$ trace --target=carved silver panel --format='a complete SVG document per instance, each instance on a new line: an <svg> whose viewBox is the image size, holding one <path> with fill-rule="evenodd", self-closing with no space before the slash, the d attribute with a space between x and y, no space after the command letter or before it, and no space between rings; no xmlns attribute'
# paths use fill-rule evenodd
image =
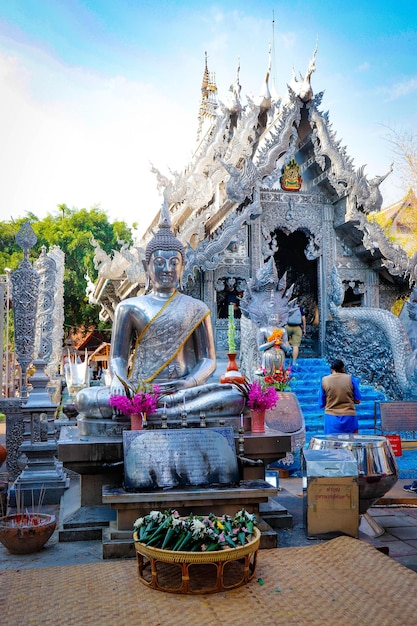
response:
<svg viewBox="0 0 417 626"><path fill-rule="evenodd" d="M23 249L24 257L17 270L11 272L12 294L13 309L14 317L15 349L22 372L22 386L21 393L22 397L27 397L27 369L33 358L34 352L35 328L39 287L39 276L28 259L29 250L36 242L36 236L29 223L25 223L16 236L17 243Z"/></svg>
<svg viewBox="0 0 417 626"><path fill-rule="evenodd" d="M57 246L52 246L47 255L52 258L56 265L56 272L54 290L53 324L52 335L52 353L45 371L52 380L57 376L62 358L62 354L64 333L64 281L65 255L61 249Z"/></svg>
<svg viewBox="0 0 417 626"><path fill-rule="evenodd" d="M54 299L55 283L57 270L55 261L46 254L46 249L43 245L40 257L35 261L34 267L39 276L39 290L37 306L36 328L35 333L35 356L42 359L48 364L52 353L52 341L53 321Z"/></svg>
<svg viewBox="0 0 417 626"><path fill-rule="evenodd" d="M278 229L288 234L298 230L306 233L309 239L308 244L305 250L305 256L309 261L319 257L322 251L322 215L320 198L319 194L295 194L273 191L262 191L261 196L263 211L261 219L261 226L264 243L263 250L264 259L276 250L271 233Z"/></svg>

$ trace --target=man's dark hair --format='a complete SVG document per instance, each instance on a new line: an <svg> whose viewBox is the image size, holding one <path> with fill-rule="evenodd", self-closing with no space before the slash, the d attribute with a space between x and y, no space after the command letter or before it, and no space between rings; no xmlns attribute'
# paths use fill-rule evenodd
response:
<svg viewBox="0 0 417 626"><path fill-rule="evenodd" d="M330 366L332 370L338 373L344 373L345 369L345 366L343 362L339 359L335 359L331 364Z"/></svg>

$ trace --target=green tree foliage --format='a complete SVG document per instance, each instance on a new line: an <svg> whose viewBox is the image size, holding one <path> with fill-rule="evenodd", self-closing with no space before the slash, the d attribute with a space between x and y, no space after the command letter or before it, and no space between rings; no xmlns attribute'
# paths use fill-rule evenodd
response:
<svg viewBox="0 0 417 626"><path fill-rule="evenodd" d="M59 246L65 255L64 291L65 321L66 329L93 326L100 329L98 316L99 308L88 303L86 295L87 273L94 282L97 277L93 259L95 251L91 243L93 238L108 255L115 249L119 249L121 240L132 245L132 232L125 222L117 221L110 223L105 211L96 206L89 209L70 209L64 204L58 206L56 214L48 214L42 221L30 213L23 217L12 221L0 222L0 273L4 273L6 268L16 269L23 258L22 251L15 241L15 237L20 228L25 222L29 221L38 239L37 244L30 250L30 259L32 263L39 255L43 245L48 251L51 246Z"/></svg>

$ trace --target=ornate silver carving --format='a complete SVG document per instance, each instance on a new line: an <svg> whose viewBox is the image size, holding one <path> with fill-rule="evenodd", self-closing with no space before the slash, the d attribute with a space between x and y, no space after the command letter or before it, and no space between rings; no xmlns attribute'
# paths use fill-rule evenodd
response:
<svg viewBox="0 0 417 626"><path fill-rule="evenodd" d="M245 223L249 222L252 216L258 214L260 207L259 198L259 194L254 192L254 201L243 209L241 213L229 215L217 232L213 239L205 239L201 245L195 250L189 245L186 252L186 265L183 278L185 282L189 279L193 280L194 276L194 271L199 269L206 270L214 270L222 261L221 254L230 243L235 240L239 231Z"/></svg>
<svg viewBox="0 0 417 626"><path fill-rule="evenodd" d="M97 270L99 278L112 279L121 279L125 271L129 264L129 260L124 257L119 251L114 251L113 257L111 257L101 248L99 243L93 238L92 238L91 242L95 249L94 262L95 269Z"/></svg>
<svg viewBox="0 0 417 626"><path fill-rule="evenodd" d="M8 378L6 375L8 368L2 365L8 363L9 338L7 309L8 303L8 282L5 276L0 276L0 366L0 398L3 394L3 389L4 379L5 377L5 386L7 391L8 383ZM6 396L8 395L6 390Z"/></svg>
<svg viewBox="0 0 417 626"><path fill-rule="evenodd" d="M284 326L287 322L289 314L297 307L296 301L292 299L293 285L287 289L285 275L279 280L277 270L273 259L271 256L269 261L257 271L256 277L249 280L248 284L240 303L240 307L244 316L250 319L259 327L268 325L268 320L272 310L277 318L276 326Z"/></svg>
<svg viewBox="0 0 417 626"><path fill-rule="evenodd" d="M280 108L279 114L259 142L259 146L254 155L254 163L260 173L261 180L273 172L277 160L282 153L287 150L293 135L293 128L299 125L301 118L301 113L302 103L293 92L290 95L290 100Z"/></svg>
<svg viewBox="0 0 417 626"><path fill-rule="evenodd" d="M263 254L265 258L278 249L271 235L275 230L281 230L288 234L300 229L310 237L305 252L306 258L312 260L319 257L322 252L322 219L316 194L297 194L295 198L290 192L261 191L261 201L264 209L261 220L261 228L264 241ZM311 210L312 205L318 206L316 210Z"/></svg>
<svg viewBox="0 0 417 626"><path fill-rule="evenodd" d="M50 377L51 380L57 377L62 358L62 352L64 333L64 281L65 255L61 249L57 246L52 246L48 253L49 257L54 260L56 267L54 290L53 325L52 334L52 352L48 363L45 369L46 374Z"/></svg>
<svg viewBox="0 0 417 626"><path fill-rule="evenodd" d="M311 84L311 74L316 70L315 62L318 49L318 46L316 45L311 59L308 65L307 70L305 76L301 76L300 82L296 77L294 69L292 78L290 82L290 87L304 103L310 101L313 97L313 92Z"/></svg>
<svg viewBox="0 0 417 626"><path fill-rule="evenodd" d="M259 176L259 172L250 158L244 158L241 167L236 167L223 161L221 163L228 173L230 177L226 184L226 191L228 199L232 202L239 204L252 194L253 189Z"/></svg>
<svg viewBox="0 0 417 626"><path fill-rule="evenodd" d="M37 307L37 312L35 334L35 356L42 359L48 364L52 354L52 340L53 322L54 296L56 276L57 270L55 261L51 257L47 256L45 246L42 246L41 254L35 262L34 267L39 276L39 289Z"/></svg>
<svg viewBox="0 0 417 626"><path fill-rule="evenodd" d="M32 362L34 352L35 326L39 285L39 276L28 259L28 254L31 247L36 243L37 239L31 225L27 222L21 228L16 237L16 241L23 251L24 257L17 270L11 272L12 296L14 318L15 348L22 373L21 397L25 399L28 395L27 374L28 365Z"/></svg>
<svg viewBox="0 0 417 626"><path fill-rule="evenodd" d="M391 397L409 399L417 396L415 381L417 373L415 366L417 351L412 351L405 328L396 316L385 310L365 307L345 308L341 307L344 292L342 282L334 266L331 276L331 289L329 293L329 307L336 323L328 327L326 348L329 358L342 354L352 365L351 371L358 372L365 382L379 386ZM361 354L365 355L363 359L358 358Z"/></svg>

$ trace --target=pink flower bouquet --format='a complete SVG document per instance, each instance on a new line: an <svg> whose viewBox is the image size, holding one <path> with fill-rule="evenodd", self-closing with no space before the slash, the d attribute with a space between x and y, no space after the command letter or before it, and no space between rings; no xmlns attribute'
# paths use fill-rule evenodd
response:
<svg viewBox="0 0 417 626"><path fill-rule="evenodd" d="M247 406L256 410L267 410L275 407L278 401L278 391L273 387L264 387L257 381L249 384L248 399Z"/></svg>
<svg viewBox="0 0 417 626"><path fill-rule="evenodd" d="M233 382L233 383L242 393L246 399L248 408L259 410L267 410L275 407L279 398L277 390L273 387L269 387L257 381L251 383L246 378L243 383Z"/></svg>
<svg viewBox="0 0 417 626"><path fill-rule="evenodd" d="M130 416L133 414L152 414L156 410L161 391L158 385L151 386L147 386L142 383L135 389L120 379L126 391L126 395L114 395L110 397L109 404L125 415Z"/></svg>

